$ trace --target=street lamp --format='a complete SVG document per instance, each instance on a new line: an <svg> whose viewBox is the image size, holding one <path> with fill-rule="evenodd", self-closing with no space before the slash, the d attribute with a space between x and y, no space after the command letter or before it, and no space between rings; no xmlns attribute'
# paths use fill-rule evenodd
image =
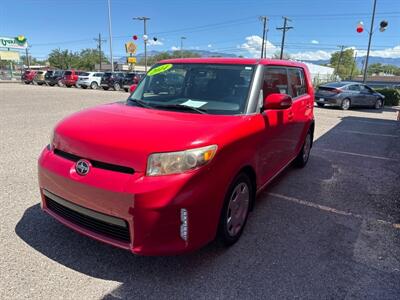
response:
<svg viewBox="0 0 400 300"><path fill-rule="evenodd" d="M149 17L142 16L144 17L137 17L133 18L133 20L137 20L145 22L144 23L144 30L143 39L144 43L145 61L145 72L147 72L147 43L148 39L147 32L147 20L151 20L150 19Z"/></svg>
<svg viewBox="0 0 400 300"><path fill-rule="evenodd" d="M187 38L183 36L181 38L181 47L180 45L181 58L183 58L183 40L184 40Z"/></svg>

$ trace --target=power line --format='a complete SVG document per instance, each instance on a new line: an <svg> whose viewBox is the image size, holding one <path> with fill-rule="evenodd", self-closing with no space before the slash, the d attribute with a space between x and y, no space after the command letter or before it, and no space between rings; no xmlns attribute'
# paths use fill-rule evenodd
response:
<svg viewBox="0 0 400 300"><path fill-rule="evenodd" d="M101 72L102 66L102 51L101 47L102 43L106 42L106 40L105 39L101 39L101 35L100 32L98 38L94 38L94 39L97 43L98 44L97 48L98 46L99 56L99 68Z"/></svg>
<svg viewBox="0 0 400 300"><path fill-rule="evenodd" d="M266 16L261 16L260 18L263 22L263 30L262 41L261 54L261 58L265 58L266 47L265 42L267 39L266 35L268 31L268 29L266 27L268 19L268 17Z"/></svg>

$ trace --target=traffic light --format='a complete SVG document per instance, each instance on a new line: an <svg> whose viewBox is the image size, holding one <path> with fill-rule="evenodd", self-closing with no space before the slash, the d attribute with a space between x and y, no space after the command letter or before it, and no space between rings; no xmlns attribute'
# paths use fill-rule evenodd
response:
<svg viewBox="0 0 400 300"><path fill-rule="evenodd" d="M137 35L133 35L133 40L137 40L138 38L138 36Z"/></svg>
<svg viewBox="0 0 400 300"><path fill-rule="evenodd" d="M364 25L362 21L360 21L357 25L356 30L358 33L362 33L364 30Z"/></svg>
<svg viewBox="0 0 400 300"><path fill-rule="evenodd" d="M388 25L388 21L384 20L380 22L380 26L379 30L382 32L385 31Z"/></svg>

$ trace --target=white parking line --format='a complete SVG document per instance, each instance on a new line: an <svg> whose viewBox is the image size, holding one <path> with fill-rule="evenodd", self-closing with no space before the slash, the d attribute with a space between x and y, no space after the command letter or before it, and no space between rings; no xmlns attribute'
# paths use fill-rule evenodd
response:
<svg viewBox="0 0 400 300"><path fill-rule="evenodd" d="M387 134L374 133L368 132L359 131L351 130L338 129L334 131L339 131L344 132L358 134L374 136L381 136L386 137L399 138L400 136L397 135Z"/></svg>
<svg viewBox="0 0 400 300"><path fill-rule="evenodd" d="M320 151L324 151L329 152L343 154L355 156L370 158L384 160L391 161L400 162L400 160L398 159L391 158L378 156L364 154L356 153L351 152L328 149L316 147L315 149Z"/></svg>
<svg viewBox="0 0 400 300"><path fill-rule="evenodd" d="M310 207L314 208L328 212L337 214L345 216L350 216L358 219L367 220L369 221L391 226L397 229L400 229L400 224L396 223L393 223L385 220L369 218L370 217L365 217L359 214L356 214L351 212L340 210L323 205L317 204L312 202L291 197L275 193L268 193L268 195L281 199L299 204Z"/></svg>

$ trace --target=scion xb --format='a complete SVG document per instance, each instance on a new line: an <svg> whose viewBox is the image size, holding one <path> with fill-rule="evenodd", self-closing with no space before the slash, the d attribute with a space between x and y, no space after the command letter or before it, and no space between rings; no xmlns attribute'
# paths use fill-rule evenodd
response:
<svg viewBox="0 0 400 300"><path fill-rule="evenodd" d="M231 58L194 58L162 61L154 66L133 90L128 100L87 109L69 116L56 125L48 146L43 149L38 162L42 209L60 222L82 234L103 242L143 255L174 255L198 249L216 238L228 246L234 244L242 234L249 214L253 207L256 196L283 169L292 164L302 167L307 163L312 145L314 128L313 107L314 93L307 67L301 63L280 60Z"/></svg>

